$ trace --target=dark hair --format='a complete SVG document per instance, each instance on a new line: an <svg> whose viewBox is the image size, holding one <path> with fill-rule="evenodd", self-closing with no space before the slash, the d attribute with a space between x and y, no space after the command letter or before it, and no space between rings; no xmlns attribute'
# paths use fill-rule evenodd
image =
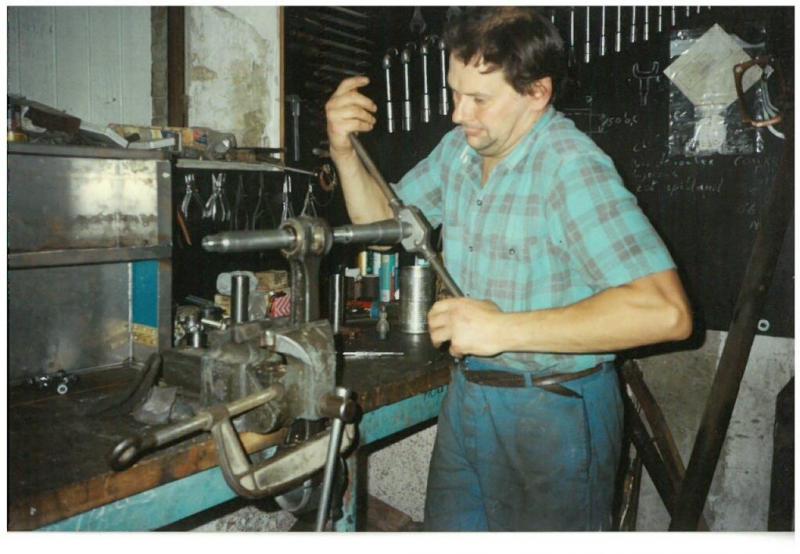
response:
<svg viewBox="0 0 800 554"><path fill-rule="evenodd" d="M444 38L447 47L455 57L464 63L483 61L493 71L501 68L508 83L520 94L530 93L530 86L539 79L550 77L553 82L553 98L563 85L566 69L563 41L554 25L547 19L531 8L521 7L468 7L448 22L445 29Z"/></svg>

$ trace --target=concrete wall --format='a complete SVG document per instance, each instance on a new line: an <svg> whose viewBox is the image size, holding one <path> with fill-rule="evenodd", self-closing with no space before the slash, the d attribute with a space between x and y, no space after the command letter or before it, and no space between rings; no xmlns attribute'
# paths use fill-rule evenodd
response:
<svg viewBox="0 0 800 554"><path fill-rule="evenodd" d="M187 53L186 87L189 98L188 118L190 126L207 126L223 132L235 133L239 146L279 147L280 143L280 57L279 6L263 7L186 7L186 31Z"/></svg>
<svg viewBox="0 0 800 554"><path fill-rule="evenodd" d="M150 7L9 7L7 13L7 79L8 91L65 110L70 114L96 124L121 123L149 125L152 117L150 59Z"/></svg>

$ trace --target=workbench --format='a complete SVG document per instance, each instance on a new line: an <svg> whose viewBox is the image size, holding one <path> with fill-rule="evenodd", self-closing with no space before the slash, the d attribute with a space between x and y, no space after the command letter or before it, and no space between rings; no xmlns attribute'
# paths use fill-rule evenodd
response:
<svg viewBox="0 0 800 554"><path fill-rule="evenodd" d="M127 471L115 472L108 467L104 456L122 439L146 428L129 416L83 416L85 409L127 389L141 371L132 367L121 367L84 374L65 396L21 386L9 390L8 461L8 530L97 531L150 530L161 528L235 498L236 494L228 487L217 464L215 445L207 433L148 454ZM404 355L373 358L341 358L342 372L338 383L353 390L363 414L359 422L359 449L436 418L449 380L451 358L433 348L428 335L406 335L394 330L386 341L378 340L373 323L343 328L343 349L349 351L402 351ZM348 488L344 496L343 517L334 524L336 530L351 531L361 528L357 507L358 457L354 451L348 458ZM282 438L279 432L273 436L244 433L241 440L248 452L259 452Z"/></svg>

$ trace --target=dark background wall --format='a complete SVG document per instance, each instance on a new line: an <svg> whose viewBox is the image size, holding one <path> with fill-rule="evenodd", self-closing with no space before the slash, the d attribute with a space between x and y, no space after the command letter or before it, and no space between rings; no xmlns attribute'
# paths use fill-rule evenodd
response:
<svg viewBox="0 0 800 554"><path fill-rule="evenodd" d="M575 7L575 41L568 85L555 107L569 116L611 156L625 182L666 242L677 263L696 312L696 338L707 329L727 329L758 226L759 213L782 157L783 143L768 132L740 129L736 136L749 145L761 141L761 151L691 157L680 152L675 139L681 138L675 115L692 120L691 106L661 72L671 63L670 42L680 37L698 37L715 23L753 46L745 48L752 54L772 54L778 58L789 89L793 90L793 7L735 7L693 8L677 7L675 26L671 26L671 7L662 9L662 32L657 32L658 7L636 7L637 41L630 43L631 7L622 8L622 49L614 52L617 7L606 7L607 55L599 57L601 7L593 6L589 11L591 60L584 64L586 7ZM416 54L410 66L415 122L412 132L401 131L402 68L397 57L391 72L397 130L390 135L386 129L384 106L385 88L381 59L388 49L419 41L429 34L441 35L448 7L421 7L425 28L422 34L411 29L414 7L286 7L285 12L285 93L302 97L300 125L300 160L292 163L301 167L316 167L322 160L312 150L326 148L324 103L346 71L365 73L372 81L363 91L380 105L378 128L361 138L387 180L395 181L429 152L452 125L448 116L438 116L439 61L434 49L428 66L433 114L429 124L419 121L422 73L420 57ZM274 255L235 256L214 262L193 253L192 247L176 249L176 298L207 288L218 271L250 266L254 269L281 267L284 260ZM762 318L770 323L766 335L789 337L794 336L793 223L788 230ZM321 201L320 214L335 225L348 221L339 189L330 196L316 189ZM541 8L555 23L567 43L570 36L570 7ZM355 249L337 249L323 266L323 276L340 264L354 265ZM659 80L651 80L645 106L640 95L640 79L634 76L634 64L641 73L652 69L658 63ZM294 209L299 213L306 190L305 179L294 179ZM273 217L280 217L280 186L271 186ZM735 102L726 111L726 121L733 130L739 119ZM287 105L285 144L292 148L292 126ZM646 8L649 20L648 41L642 36ZM182 176L177 174L176 188L183 192ZM202 186L210 187L210 177L200 177ZM201 262L207 271L193 271ZM266 179L281 179L280 175L267 175ZM235 183L236 176L230 175L227 182ZM236 187L229 186L229 200Z"/></svg>

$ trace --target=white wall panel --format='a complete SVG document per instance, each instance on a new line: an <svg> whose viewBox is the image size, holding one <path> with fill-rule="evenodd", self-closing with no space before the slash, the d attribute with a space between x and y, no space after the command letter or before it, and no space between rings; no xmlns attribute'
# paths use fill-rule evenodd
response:
<svg viewBox="0 0 800 554"><path fill-rule="evenodd" d="M7 12L7 90L11 93L20 91L19 54L19 11L9 9Z"/></svg>
<svg viewBox="0 0 800 554"><path fill-rule="evenodd" d="M19 52L20 88L24 96L51 105L55 103L54 30L54 8L21 8L19 15Z"/></svg>
<svg viewBox="0 0 800 554"><path fill-rule="evenodd" d="M152 118L151 87L151 36L149 7L9 7L7 13L8 91L58 108L78 117L100 125L116 122L149 125Z"/></svg>
<svg viewBox="0 0 800 554"><path fill-rule="evenodd" d="M89 91L90 105L90 120L96 123L122 123L121 94L121 32L120 11L116 8L100 7L90 10L90 87Z"/></svg>
<svg viewBox="0 0 800 554"><path fill-rule="evenodd" d="M150 7L128 7L120 8L122 25L121 32L121 65L123 69L122 78L122 120L126 123L150 124L152 108L151 95L151 44ZM148 114L147 119L142 122L140 114ZM147 65L139 62L144 59L148 60Z"/></svg>
<svg viewBox="0 0 800 554"><path fill-rule="evenodd" d="M55 68L56 74L55 103L70 114L90 114L88 92L90 83L89 60L89 47L87 39L89 27L89 13L87 8L75 7L63 7L55 10Z"/></svg>

